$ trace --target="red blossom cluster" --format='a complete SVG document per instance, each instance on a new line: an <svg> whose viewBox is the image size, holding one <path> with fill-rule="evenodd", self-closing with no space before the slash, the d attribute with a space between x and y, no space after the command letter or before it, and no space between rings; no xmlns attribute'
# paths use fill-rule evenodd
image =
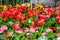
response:
<svg viewBox="0 0 60 40"><path fill-rule="evenodd" d="M12 18L22 20L22 22L21 20L22 24L26 25L26 19L28 18L30 18L34 16L38 17L34 19L34 21L29 25L33 28L35 28L37 24L37 26L44 26L45 22L46 19L50 18L52 14L58 15L56 17L57 22L60 23L60 6L56 7L58 8L53 8L45 7L41 9L38 10L40 10L37 14L36 10L32 9L29 9L28 11L28 7L25 5L21 5L17 7L14 7L10 5L6 8L8 9L4 9L1 13L0 11L0 17L2 17L4 22L5 22L10 18ZM21 29L19 25L15 23L14 23L12 27L14 30L20 30L21 32L20 28ZM22 13L25 11L27 11L27 13Z"/></svg>

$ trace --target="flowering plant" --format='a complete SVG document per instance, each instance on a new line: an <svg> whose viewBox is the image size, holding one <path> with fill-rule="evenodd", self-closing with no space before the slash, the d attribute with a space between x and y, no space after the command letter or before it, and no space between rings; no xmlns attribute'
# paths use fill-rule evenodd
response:
<svg viewBox="0 0 60 40"><path fill-rule="evenodd" d="M49 39L49 40L52 40L55 39L55 38L60 37L60 6L59 5L57 7L51 7L52 8L44 6L37 4L36 7L32 8L32 9L30 8L30 4L26 4L26 5L17 5L15 8L14 6L10 5L9 6L2 6L0 8L2 8L2 11L0 12L0 40L48 40ZM44 38L44 39L43 38ZM45 39L46 38L46 39Z"/></svg>

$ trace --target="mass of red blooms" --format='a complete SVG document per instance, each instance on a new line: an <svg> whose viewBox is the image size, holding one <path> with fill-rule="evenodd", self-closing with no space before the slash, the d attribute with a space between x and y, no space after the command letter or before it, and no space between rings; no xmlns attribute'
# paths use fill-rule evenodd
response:
<svg viewBox="0 0 60 40"><path fill-rule="evenodd" d="M21 6L14 7L11 5L9 5L5 10L4 8L2 12L0 12L0 17L3 19L0 19L4 21L2 22L7 22L9 18L10 19L11 18L16 20L12 26L11 25L12 29L13 29L17 31L17 33L21 33L25 31L24 30L20 25L21 24L16 23L19 22L24 25L27 25L26 19L27 20L28 18L29 20L30 24L29 23L30 30L29 28L25 29L29 31L27 32L31 32L34 33L37 29L38 31L38 27L46 25L45 24L46 19L52 18L51 17L52 15L56 15L56 19L55 17L57 23L60 24L60 6L56 7L43 7L41 10L40 8L38 13L36 10L32 9L28 9L28 7L24 5L19 5ZM50 32L48 30L52 29L53 31L57 29L56 28L55 26L51 26L53 27L49 27L51 28L46 31ZM7 32L6 36L7 34L7 37L10 36ZM35 18L33 18L31 17L35 16ZM32 18L33 19L32 23L31 20ZM27 35L29 34L31 33L27 33ZM10 35L12 36L13 34ZM31 18L30 20L29 18L30 18ZM1 34L1 30L0 32ZM11 33L13 32L9 32ZM37 27L36 28L36 26L37 26ZM3 31L2 30L2 32L3 32Z"/></svg>

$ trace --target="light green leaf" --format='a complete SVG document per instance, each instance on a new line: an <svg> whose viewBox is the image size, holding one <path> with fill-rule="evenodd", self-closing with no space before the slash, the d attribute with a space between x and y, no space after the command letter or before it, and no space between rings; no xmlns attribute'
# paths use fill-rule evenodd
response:
<svg viewBox="0 0 60 40"><path fill-rule="evenodd" d="M49 39L45 36L42 36L37 39L39 40L47 40Z"/></svg>

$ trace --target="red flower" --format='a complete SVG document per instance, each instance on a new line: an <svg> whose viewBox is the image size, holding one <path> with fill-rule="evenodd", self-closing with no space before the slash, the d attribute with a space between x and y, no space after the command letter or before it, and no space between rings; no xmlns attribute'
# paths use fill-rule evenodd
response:
<svg viewBox="0 0 60 40"><path fill-rule="evenodd" d="M14 6L10 5L9 4L8 9L12 9L13 7Z"/></svg>
<svg viewBox="0 0 60 40"><path fill-rule="evenodd" d="M56 31L58 29L54 26L49 27L54 31Z"/></svg>
<svg viewBox="0 0 60 40"><path fill-rule="evenodd" d="M17 14L16 13L15 18L19 19L23 16L21 14Z"/></svg>
<svg viewBox="0 0 60 40"><path fill-rule="evenodd" d="M29 17L36 16L36 11L31 9L31 10L28 11L28 15Z"/></svg>
<svg viewBox="0 0 60 40"><path fill-rule="evenodd" d="M26 20L24 20L23 19L22 24L26 25Z"/></svg>
<svg viewBox="0 0 60 40"><path fill-rule="evenodd" d="M19 7L18 5L17 10L17 11L22 12L23 11L20 5Z"/></svg>
<svg viewBox="0 0 60 40"><path fill-rule="evenodd" d="M60 10L60 6L59 7L58 5L57 10Z"/></svg>
<svg viewBox="0 0 60 40"><path fill-rule="evenodd" d="M36 26L36 22L34 20L30 26L33 28Z"/></svg>
<svg viewBox="0 0 60 40"><path fill-rule="evenodd" d="M40 26L43 26L44 24L44 19L39 18L41 19L38 20L38 24L36 25Z"/></svg>
<svg viewBox="0 0 60 40"><path fill-rule="evenodd" d="M60 22L60 15L59 13L56 17L56 20L59 24Z"/></svg>
<svg viewBox="0 0 60 40"><path fill-rule="evenodd" d="M46 18L50 18L51 14L52 15L51 11L46 11L46 16L45 14Z"/></svg>
<svg viewBox="0 0 60 40"><path fill-rule="evenodd" d="M34 20L36 23L38 19L36 18Z"/></svg>
<svg viewBox="0 0 60 40"><path fill-rule="evenodd" d="M22 9L25 10L27 9L27 6L23 6L22 4Z"/></svg>
<svg viewBox="0 0 60 40"><path fill-rule="evenodd" d="M9 14L7 10L3 10L2 12L2 16L7 17L9 16Z"/></svg>
<svg viewBox="0 0 60 40"><path fill-rule="evenodd" d="M2 15L2 13L0 13L0 18Z"/></svg>
<svg viewBox="0 0 60 40"><path fill-rule="evenodd" d="M5 22L8 20L7 17L2 20Z"/></svg>
<svg viewBox="0 0 60 40"><path fill-rule="evenodd" d="M45 8L44 8L40 10L40 13L44 12Z"/></svg>
<svg viewBox="0 0 60 40"><path fill-rule="evenodd" d="M22 14L22 17L20 18L26 19L28 17Z"/></svg>
<svg viewBox="0 0 60 40"><path fill-rule="evenodd" d="M16 8L12 8L14 9L10 9L9 12L10 15L15 15L15 14L17 10Z"/></svg>
<svg viewBox="0 0 60 40"><path fill-rule="evenodd" d="M15 22L12 26L13 29L15 30L19 30L20 28L20 26L16 23Z"/></svg>
<svg viewBox="0 0 60 40"><path fill-rule="evenodd" d="M17 11L18 10L21 12L25 10L27 10L27 6L25 6L21 5L17 7Z"/></svg>
<svg viewBox="0 0 60 40"><path fill-rule="evenodd" d="M45 15L42 14L38 14L39 17L45 19L46 18Z"/></svg>

